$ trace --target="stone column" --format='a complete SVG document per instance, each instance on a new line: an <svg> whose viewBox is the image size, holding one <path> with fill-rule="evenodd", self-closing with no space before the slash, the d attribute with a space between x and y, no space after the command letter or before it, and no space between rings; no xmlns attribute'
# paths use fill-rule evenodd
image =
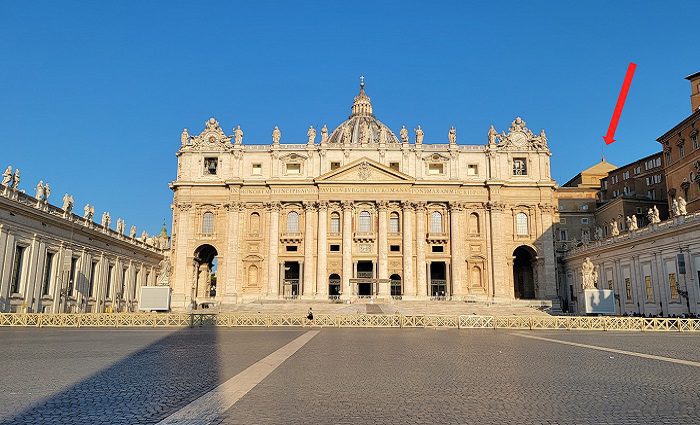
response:
<svg viewBox="0 0 700 425"><path fill-rule="evenodd" d="M377 205L378 211L378 279L388 279L388 242L387 238L388 234L387 224L387 217L388 203L385 201L379 201ZM390 292L389 283L380 283L379 288L378 295L383 296L389 296Z"/></svg>
<svg viewBox="0 0 700 425"><path fill-rule="evenodd" d="M488 202L487 209L489 232L490 239L488 245L490 249L491 274L489 296L494 297L501 297L514 298L514 290L512 282L512 259L510 265L506 257L511 258L513 254L505 251L505 240L503 232L499 230L509 225L512 226L512 221L508 220L504 223L503 220L503 204L496 202Z"/></svg>
<svg viewBox="0 0 700 425"><path fill-rule="evenodd" d="M225 263L226 267L225 273L226 277L225 287L223 293L226 302L234 302L238 292L237 283L238 248L239 246L239 217L240 205L237 201L229 205L228 218L228 243Z"/></svg>
<svg viewBox="0 0 700 425"><path fill-rule="evenodd" d="M342 290L343 294L343 298L349 298L351 294L350 279L352 275L352 211L353 205L351 201L342 201L343 215L343 231L342 262L343 274L342 278L343 284Z"/></svg>
<svg viewBox="0 0 700 425"><path fill-rule="evenodd" d="M278 297L279 291L279 273L278 256L279 234L279 220L280 202L270 202L268 206L270 218L269 223L269 241L268 264L268 295L274 298Z"/></svg>
<svg viewBox="0 0 700 425"><path fill-rule="evenodd" d="M464 296L465 292L463 286L462 268L463 264L461 252L460 227L461 216L464 207L460 203L451 202L449 206L450 208L450 237L451 265L452 271L451 275L452 291L451 295L459 299Z"/></svg>
<svg viewBox="0 0 700 425"><path fill-rule="evenodd" d="M318 222L317 259L316 294L318 294L320 298L325 298L328 293L327 255L327 210L328 204L325 200L318 203Z"/></svg>
<svg viewBox="0 0 700 425"><path fill-rule="evenodd" d="M304 217L305 223L304 248L303 284L302 295L307 298L311 298L314 294L314 275L313 258L314 236L314 228L313 224L315 205L310 202L304 202L304 209L305 213Z"/></svg>
<svg viewBox="0 0 700 425"><path fill-rule="evenodd" d="M410 297L416 296L416 286L413 277L413 257L412 253L413 243L413 236L414 238L412 227L413 203L409 202L403 202L402 206L403 208L403 241L402 245L403 259L403 274L402 278L403 282L403 295Z"/></svg>
<svg viewBox="0 0 700 425"><path fill-rule="evenodd" d="M426 264L425 254L426 246L426 206L425 202L418 202L416 205L416 251L417 255L416 266L416 295L424 299L427 295Z"/></svg>

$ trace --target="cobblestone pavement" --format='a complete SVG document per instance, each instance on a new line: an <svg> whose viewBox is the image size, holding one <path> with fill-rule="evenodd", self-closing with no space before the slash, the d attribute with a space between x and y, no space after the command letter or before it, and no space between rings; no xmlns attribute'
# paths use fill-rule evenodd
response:
<svg viewBox="0 0 700 425"><path fill-rule="evenodd" d="M411 424L468 423L489 424L594 423L599 424L700 423L699 368L520 337L511 331L406 329L325 329L264 379L215 422L221 424ZM170 330L0 329L3 353L0 371L0 424L63 424L84 423L145 424L159 421L307 331L302 329L200 329ZM697 361L700 336L685 334L539 331L524 333L553 339Z"/></svg>

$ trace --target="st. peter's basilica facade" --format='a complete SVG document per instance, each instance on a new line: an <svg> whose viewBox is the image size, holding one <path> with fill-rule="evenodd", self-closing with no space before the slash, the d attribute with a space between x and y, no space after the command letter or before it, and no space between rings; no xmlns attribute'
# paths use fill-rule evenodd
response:
<svg viewBox="0 0 700 425"><path fill-rule="evenodd" d="M411 136L404 126L397 135L376 118L362 82L349 118L331 131L310 127L306 144L280 143L281 133L275 126L271 145L245 144L240 126L229 137L214 118L209 119L200 135L182 134L176 180L170 184L174 192L171 263L172 269L173 308L182 309L194 302L230 304L272 299L355 300L365 298L377 300L478 299L556 299L552 224L556 216L554 196L555 183L550 176L550 153L544 131L534 135L518 117L500 134L491 126L485 144L470 145L458 144L455 129L448 130L448 144L426 144L419 125Z"/></svg>

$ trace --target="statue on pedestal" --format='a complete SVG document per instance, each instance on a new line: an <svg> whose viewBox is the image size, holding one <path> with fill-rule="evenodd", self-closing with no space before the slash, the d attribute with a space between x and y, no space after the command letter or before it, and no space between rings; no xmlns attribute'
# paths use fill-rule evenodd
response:
<svg viewBox="0 0 700 425"><path fill-rule="evenodd" d="M74 204L73 196L66 193L63 198L63 203L62 208L65 212L69 214L73 212L72 211Z"/></svg>
<svg viewBox="0 0 700 425"><path fill-rule="evenodd" d="M679 196L677 199L678 207L678 211L681 216L687 215L687 203L685 199L683 197Z"/></svg>
<svg viewBox="0 0 700 425"><path fill-rule="evenodd" d="M131 239L134 239L136 235L137 229L135 225L133 225L130 227L129 236Z"/></svg>
<svg viewBox="0 0 700 425"><path fill-rule="evenodd" d="M280 143L281 137L281 132L278 127L279 126L275 126L272 133L272 140L273 144L277 145Z"/></svg>
<svg viewBox="0 0 700 425"><path fill-rule="evenodd" d="M84 208L84 214L83 218L87 221L92 221L94 216L95 211L94 206L90 206L89 204L86 204Z"/></svg>
<svg viewBox="0 0 700 425"><path fill-rule="evenodd" d="M40 180L37 185L36 188L36 193L35 198L37 201L41 201L44 199L45 193L44 185L42 180Z"/></svg>
<svg viewBox="0 0 700 425"><path fill-rule="evenodd" d="M109 212L105 211L102 216L101 223L102 227L106 229L109 228L111 220L111 217Z"/></svg>
<svg viewBox="0 0 700 425"><path fill-rule="evenodd" d="M597 226L595 232L595 240L597 240L599 241L603 239L604 235L603 229L599 226Z"/></svg>
<svg viewBox="0 0 700 425"><path fill-rule="evenodd" d="M418 126L415 130L414 128L415 136L415 143L418 144L422 144L424 139L424 131L422 130L420 125L418 125Z"/></svg>
<svg viewBox="0 0 700 425"><path fill-rule="evenodd" d="M677 198L674 198L671 205L671 212L673 217L676 217L680 215L679 205L678 202Z"/></svg>
<svg viewBox="0 0 700 425"><path fill-rule="evenodd" d="M160 285L167 285L169 282L169 278L171 270L171 265L169 260L166 256L159 262L159 269L157 277L157 283Z"/></svg>
<svg viewBox="0 0 700 425"><path fill-rule="evenodd" d="M241 144L243 139L244 134L239 124L234 130L234 136L235 144Z"/></svg>
<svg viewBox="0 0 700 425"><path fill-rule="evenodd" d="M399 133L402 143L407 143L409 142L408 138L409 136L408 131L405 126L406 125L403 125Z"/></svg>
<svg viewBox="0 0 700 425"><path fill-rule="evenodd" d="M596 285L598 280L598 272L597 267L591 261L589 257L586 257L581 267L582 281L582 289L596 289Z"/></svg>
<svg viewBox="0 0 700 425"><path fill-rule="evenodd" d="M647 217L649 221L652 224L656 224L661 222L659 213L658 208L654 205L653 207L648 210Z"/></svg>
<svg viewBox="0 0 700 425"><path fill-rule="evenodd" d="M494 146L497 144L496 141L498 134L493 125L494 124L491 124L487 134L488 145L490 146Z"/></svg>
<svg viewBox="0 0 700 425"><path fill-rule="evenodd" d="M308 132L307 130L307 135L308 139L307 140L307 144L313 145L315 142L315 138L317 134L317 133L314 127L311 125L309 128Z"/></svg>
<svg viewBox="0 0 700 425"><path fill-rule="evenodd" d="M182 146L186 146L189 145L190 140L190 136L187 128L184 128L181 134L181 144Z"/></svg>
<svg viewBox="0 0 700 425"><path fill-rule="evenodd" d="M449 144L453 145L457 143L456 129L453 125L449 130L448 134L448 138Z"/></svg>
<svg viewBox="0 0 700 425"><path fill-rule="evenodd" d="M324 124L321 130L321 144L326 144L328 140L328 129L326 125L327 124Z"/></svg>
<svg viewBox="0 0 700 425"><path fill-rule="evenodd" d="M20 171L17 167L17 169L15 169L14 176L12 184L12 188L15 189L17 189L19 185L20 181Z"/></svg>
<svg viewBox="0 0 700 425"><path fill-rule="evenodd" d="M633 230L637 230L638 228L637 220L636 217L632 216L628 216L626 219L626 222L628 230L632 231Z"/></svg>
<svg viewBox="0 0 700 425"><path fill-rule="evenodd" d="M611 235L614 236L618 236L620 233L617 221L616 220L612 220L610 224L611 230Z"/></svg>
<svg viewBox="0 0 700 425"><path fill-rule="evenodd" d="M12 178L13 174L12 171L12 167L13 166L9 165L8 166L2 175L3 176L2 181L2 185L7 186L5 187L10 187L12 183Z"/></svg>
<svg viewBox="0 0 700 425"><path fill-rule="evenodd" d="M116 224L116 232L120 234L118 235L123 235L125 227L125 222L122 218L118 218Z"/></svg>

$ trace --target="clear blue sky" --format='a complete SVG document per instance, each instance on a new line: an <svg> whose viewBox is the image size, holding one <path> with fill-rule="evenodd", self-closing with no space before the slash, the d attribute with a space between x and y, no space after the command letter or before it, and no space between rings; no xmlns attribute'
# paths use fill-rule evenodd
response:
<svg viewBox="0 0 700 425"><path fill-rule="evenodd" d="M602 143L628 63L633 60L638 66L613 146L604 148L607 159L618 166L661 149L655 139L690 113L689 84L683 77L700 69L693 23L699 10L696 2L562 2L556 1L470 2L279 2L42 2L0 1L0 93L1 169L9 163L22 169L22 186L31 194L39 178L52 184L52 202L58 205L64 192L73 193L79 213L86 202L96 205L96 218L105 210L154 234L165 218L169 226L172 194L166 185L175 177L179 136L183 126L198 134L207 118L214 115L229 134L236 123L243 126L246 143L269 143L272 127L279 124L286 142L303 142L309 125L334 127L347 117L362 73L377 116L395 130L421 124L428 143L445 143L449 126L456 125L460 143L483 144L489 124L505 130L516 115L522 116L534 132L546 128L553 153L552 172L559 184L600 159Z"/></svg>

